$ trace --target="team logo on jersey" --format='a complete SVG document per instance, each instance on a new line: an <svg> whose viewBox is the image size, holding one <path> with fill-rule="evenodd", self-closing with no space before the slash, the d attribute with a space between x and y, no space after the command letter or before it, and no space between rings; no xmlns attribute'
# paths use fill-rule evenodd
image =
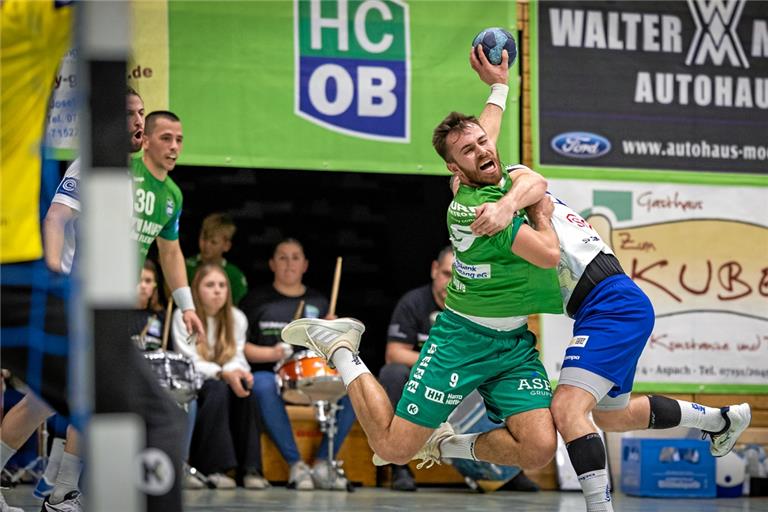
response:
<svg viewBox="0 0 768 512"><path fill-rule="evenodd" d="M481 264L475 265L467 264L456 258L454 264L454 268L457 274L467 279L491 279L491 264Z"/></svg>
<svg viewBox="0 0 768 512"><path fill-rule="evenodd" d="M581 335L583 336L577 336L573 337L569 344L569 347L584 347L587 343L589 336L585 336Z"/></svg>
<svg viewBox="0 0 768 512"><path fill-rule="evenodd" d="M74 178L67 178L62 181L61 185L61 189L68 192L71 192L76 190L78 186L78 180Z"/></svg>
<svg viewBox="0 0 768 512"><path fill-rule="evenodd" d="M406 385L406 390L411 393L416 393L418 389L420 383L414 380L409 380Z"/></svg>
<svg viewBox="0 0 768 512"><path fill-rule="evenodd" d="M409 6L401 0L367 0L363 1L331 0L294 0L295 68L295 111L297 115L330 130L362 138L409 143L410 99L410 73Z"/></svg>
<svg viewBox="0 0 768 512"><path fill-rule="evenodd" d="M168 198L166 202L166 213L168 216L172 216L174 211L175 206L175 202L170 198Z"/></svg>
<svg viewBox="0 0 768 512"><path fill-rule="evenodd" d="M470 226L463 226L456 224L452 224L450 227L450 240L458 252L465 252L470 248L477 237L472 232Z"/></svg>
<svg viewBox="0 0 768 512"><path fill-rule="evenodd" d="M444 404L445 400L445 393L436 389L432 388L428 386L425 386L425 390L424 394L425 398L429 400L437 403Z"/></svg>
<svg viewBox="0 0 768 512"><path fill-rule="evenodd" d="M390 324L388 328L388 338L395 338L404 339L408 337L401 329L399 324Z"/></svg>
<svg viewBox="0 0 768 512"><path fill-rule="evenodd" d="M58 188L57 193L69 196L75 199L79 199L79 180L75 178L71 177L66 177L60 184Z"/></svg>
<svg viewBox="0 0 768 512"><path fill-rule="evenodd" d="M414 415L418 414L419 410L419 406L413 403L409 403L407 407L407 412L412 415Z"/></svg>
<svg viewBox="0 0 768 512"><path fill-rule="evenodd" d="M530 395L551 395L551 386L549 381L547 378L538 377L530 379L520 379L517 391L525 390L529 391Z"/></svg>

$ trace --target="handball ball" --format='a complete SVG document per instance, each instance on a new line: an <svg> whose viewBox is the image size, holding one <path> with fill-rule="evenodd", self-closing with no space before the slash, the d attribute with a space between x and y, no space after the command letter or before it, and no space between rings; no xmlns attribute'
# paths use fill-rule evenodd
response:
<svg viewBox="0 0 768 512"><path fill-rule="evenodd" d="M514 62L517 53L515 41L513 37L507 30L497 27L492 27L482 31L473 39L473 48L481 44L488 61L495 65L499 65L502 60L502 50L507 49L509 57L509 66L511 67Z"/></svg>

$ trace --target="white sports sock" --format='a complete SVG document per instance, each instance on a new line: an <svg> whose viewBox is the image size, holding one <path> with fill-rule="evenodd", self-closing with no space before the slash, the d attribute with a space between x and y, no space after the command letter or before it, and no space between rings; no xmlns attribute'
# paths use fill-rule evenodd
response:
<svg viewBox="0 0 768 512"><path fill-rule="evenodd" d="M725 420L722 416L719 408L713 408L681 400L677 400L681 411L681 418L680 425L685 427L696 428L712 432L720 432L725 426Z"/></svg>
<svg viewBox="0 0 768 512"><path fill-rule="evenodd" d="M67 493L77 489L82 465L82 461L80 457L66 452L64 452L61 460L60 467L57 477L55 487L49 498L50 503L54 505L63 501Z"/></svg>
<svg viewBox="0 0 768 512"><path fill-rule="evenodd" d="M65 439L56 437L53 441L50 455L49 456L47 465L43 476L48 483L55 483L58 473L64 451Z"/></svg>
<svg viewBox="0 0 768 512"><path fill-rule="evenodd" d="M331 356L331 360L340 374L344 383L347 387L358 377L363 374L371 372L359 357L358 355L354 354L348 349L343 347L336 350Z"/></svg>
<svg viewBox="0 0 768 512"><path fill-rule="evenodd" d="M608 474L606 469L591 471L577 476L584 495L588 512L613 512L612 502L610 492L608 485Z"/></svg>
<svg viewBox="0 0 768 512"><path fill-rule="evenodd" d="M13 456L17 450L10 447L4 442L0 441L0 461L2 464L0 467L0 469L3 469L7 463Z"/></svg>
<svg viewBox="0 0 768 512"><path fill-rule="evenodd" d="M448 437L440 443L439 448L441 457L450 458L459 458L473 460L477 461L474 451L476 441L481 433L473 433L471 434L459 434Z"/></svg>

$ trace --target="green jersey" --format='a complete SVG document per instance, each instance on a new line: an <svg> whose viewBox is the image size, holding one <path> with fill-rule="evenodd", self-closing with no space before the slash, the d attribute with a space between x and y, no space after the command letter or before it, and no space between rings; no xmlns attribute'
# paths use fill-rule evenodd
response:
<svg viewBox="0 0 768 512"><path fill-rule="evenodd" d="M182 194L179 188L169 176L163 181L158 180L147 168L139 156L131 161L133 180L133 219L132 238L139 243L139 268L142 267L150 246L158 236L170 241L177 240L179 236L179 222L182 206Z"/></svg>
<svg viewBox="0 0 768 512"><path fill-rule="evenodd" d="M242 298L247 294L248 288L246 277L240 269L226 260L223 260L221 265L227 275L230 285L232 298L234 305L238 305ZM197 270L202 263L200 254L186 259L186 269L189 282L191 283Z"/></svg>
<svg viewBox="0 0 768 512"><path fill-rule="evenodd" d="M510 250L517 233L524 221L522 217L516 216L510 226L493 236L475 236L469 227L476 217L475 208L484 203L497 202L511 187L511 180L505 176L499 186L490 186L475 188L462 185L450 205L447 214L448 230L454 250L455 261L447 293L446 306L460 314L489 318L507 318L524 316L537 313L552 313L561 314L563 310L556 269L542 269L531 264Z"/></svg>

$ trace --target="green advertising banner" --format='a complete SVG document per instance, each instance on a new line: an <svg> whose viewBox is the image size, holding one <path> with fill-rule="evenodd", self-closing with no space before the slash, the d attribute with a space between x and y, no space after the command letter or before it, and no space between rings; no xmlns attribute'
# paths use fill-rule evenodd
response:
<svg viewBox="0 0 768 512"><path fill-rule="evenodd" d="M167 1L167 84L140 75L135 81L146 98L162 98L167 85L167 105L148 104L146 109L171 108L184 122L185 146L181 163L197 165L429 174L445 174L446 168L431 146L431 131L450 110L480 114L490 89L481 82L468 63L471 43L477 32L490 26L502 26L516 34L516 3L508 1L481 1L475 2L375 0L285 0L277 1ZM499 147L501 159L510 163L519 161L519 133L511 128L517 125L519 103L518 64L510 71L510 99ZM164 37L155 32L156 41L138 50L136 67L162 47ZM142 2L136 2L137 24L141 23ZM152 70L151 76L164 76L162 70Z"/></svg>

